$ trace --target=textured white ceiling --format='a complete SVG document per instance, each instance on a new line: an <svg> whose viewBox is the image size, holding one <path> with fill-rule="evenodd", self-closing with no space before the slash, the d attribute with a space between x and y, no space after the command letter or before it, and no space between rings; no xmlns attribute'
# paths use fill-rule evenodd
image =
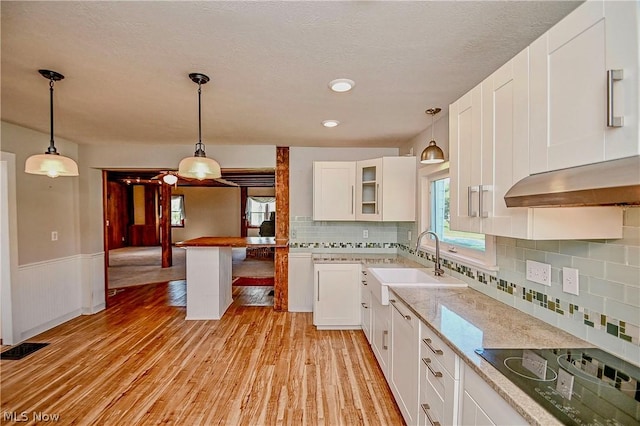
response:
<svg viewBox="0 0 640 426"><path fill-rule="evenodd" d="M441 106L446 112L448 105L534 40L579 4L565 1L382 2L179 2L29 2L1 1L2 120L49 133L48 82L36 72L42 67L63 73L66 78L55 86L55 134L81 144L151 143L188 144L197 142L197 85L187 77L190 72L206 73L212 80L202 88L204 144L268 144L286 146L398 146L431 125L424 109ZM354 91L338 95L327 88L328 81L342 76L357 81ZM329 130L320 125L324 119L337 119L343 124Z"/></svg>

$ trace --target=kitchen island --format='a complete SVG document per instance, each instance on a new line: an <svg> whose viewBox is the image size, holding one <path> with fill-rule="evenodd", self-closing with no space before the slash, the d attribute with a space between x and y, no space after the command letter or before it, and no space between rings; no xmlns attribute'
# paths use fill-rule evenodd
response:
<svg viewBox="0 0 640 426"><path fill-rule="evenodd" d="M278 241L272 237L201 237L176 243L176 246L185 248L187 252L186 259L187 307L186 320L219 320L233 301L232 296L232 247L272 247L285 246L287 241Z"/></svg>

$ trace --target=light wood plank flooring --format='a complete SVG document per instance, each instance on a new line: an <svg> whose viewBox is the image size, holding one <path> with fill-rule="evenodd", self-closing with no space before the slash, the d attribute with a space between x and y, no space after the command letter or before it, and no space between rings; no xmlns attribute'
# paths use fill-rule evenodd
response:
<svg viewBox="0 0 640 426"><path fill-rule="evenodd" d="M220 321L185 321L185 288L183 280L124 289L112 297L112 307L98 314L78 317L29 341L50 342L49 346L19 361L0 360L1 412L27 412L31 421L33 411L61 416L56 424L145 425L169 424L190 425L240 424L245 425L307 424L312 425L402 424L401 416L389 389L361 331L316 331L310 313L281 313L269 308L233 305Z"/></svg>

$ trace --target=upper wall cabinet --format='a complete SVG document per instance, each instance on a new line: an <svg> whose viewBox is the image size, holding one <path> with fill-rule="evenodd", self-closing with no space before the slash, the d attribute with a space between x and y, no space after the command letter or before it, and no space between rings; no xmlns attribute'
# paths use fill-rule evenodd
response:
<svg viewBox="0 0 640 426"><path fill-rule="evenodd" d="M638 119L639 99L638 57L639 47L638 17L640 13L640 3L633 1L600 1L586 1L530 46L531 70L531 144L530 173L537 173L631 156L640 154Z"/></svg>
<svg viewBox="0 0 640 426"><path fill-rule="evenodd" d="M522 51L481 83L450 106L450 158L451 194L450 217L451 229L517 238L540 240L557 239L597 239L622 237L622 210L618 207L534 208L507 208L503 197L515 183L532 173L531 169L534 150L532 139L534 132L528 126L539 109L534 104L539 89L533 88L532 46ZM571 160L568 154L554 160ZM576 155L581 155L581 149L576 148Z"/></svg>
<svg viewBox="0 0 640 426"><path fill-rule="evenodd" d="M371 221L415 221L416 179L416 157L410 157L384 157L372 160L358 161L356 165L356 220Z"/></svg>
<svg viewBox="0 0 640 426"><path fill-rule="evenodd" d="M344 220L355 220L355 191L356 163L352 161L345 162L333 161L328 162L313 162L313 220L320 220L337 221Z"/></svg>
<svg viewBox="0 0 640 426"><path fill-rule="evenodd" d="M313 220L350 221L356 220L369 221L415 221L416 179L416 157L383 157L376 159L353 162L314 162L313 169Z"/></svg>
<svg viewBox="0 0 640 426"><path fill-rule="evenodd" d="M453 183L451 187L451 225L453 229L496 235L511 235L512 229L513 209L507 209L503 197L514 183L528 175L528 51L526 49L457 101L450 106L450 150L451 154L450 173Z"/></svg>

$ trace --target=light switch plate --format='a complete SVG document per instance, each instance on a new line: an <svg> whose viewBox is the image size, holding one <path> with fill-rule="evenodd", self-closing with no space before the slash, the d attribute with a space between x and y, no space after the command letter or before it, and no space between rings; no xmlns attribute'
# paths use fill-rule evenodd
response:
<svg viewBox="0 0 640 426"><path fill-rule="evenodd" d="M563 292L572 294L579 295L579 273L578 269L563 267L562 273L563 285Z"/></svg>
<svg viewBox="0 0 640 426"><path fill-rule="evenodd" d="M363 230L363 238L366 239L370 236L369 235L368 230Z"/></svg>
<svg viewBox="0 0 640 426"><path fill-rule="evenodd" d="M566 400L571 400L574 381L574 376L565 370L560 368L557 374L558 374L557 380L556 389Z"/></svg>

